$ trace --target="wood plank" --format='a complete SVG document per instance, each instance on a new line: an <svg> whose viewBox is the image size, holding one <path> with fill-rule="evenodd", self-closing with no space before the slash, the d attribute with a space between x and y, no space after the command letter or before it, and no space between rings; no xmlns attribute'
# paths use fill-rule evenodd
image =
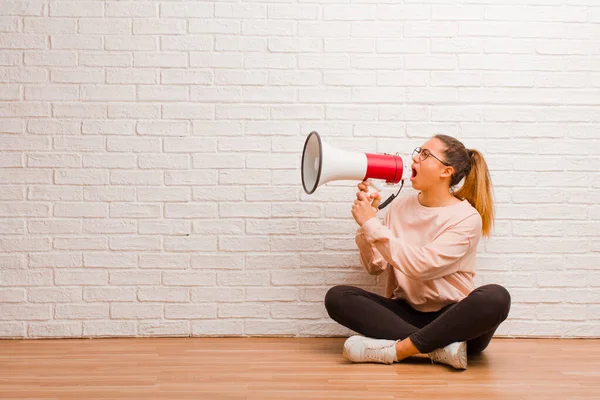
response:
<svg viewBox="0 0 600 400"><path fill-rule="evenodd" d="M254 399L441 399L489 398L503 399L600 399L600 340L550 339L513 339L495 338L483 354L469 358L469 368L465 371L457 371L444 365L432 364L428 358L419 356L391 365L350 363L340 355L344 338L121 338L109 339L0 340L0 399L39 399Z"/></svg>

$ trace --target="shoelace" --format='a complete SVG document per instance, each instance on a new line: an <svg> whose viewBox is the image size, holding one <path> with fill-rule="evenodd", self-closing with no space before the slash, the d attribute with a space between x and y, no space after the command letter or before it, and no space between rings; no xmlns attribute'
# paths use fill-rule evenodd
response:
<svg viewBox="0 0 600 400"><path fill-rule="evenodd" d="M384 363L386 362L384 358L384 348L386 347L368 347L365 351L365 358L370 359L374 361L378 361Z"/></svg>

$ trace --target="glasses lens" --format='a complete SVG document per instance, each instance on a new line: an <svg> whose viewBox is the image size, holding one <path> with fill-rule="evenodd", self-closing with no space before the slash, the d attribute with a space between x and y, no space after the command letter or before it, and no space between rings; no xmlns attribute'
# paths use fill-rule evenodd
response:
<svg viewBox="0 0 600 400"><path fill-rule="evenodd" d="M420 158L423 162L430 154L431 153L427 150L422 150L420 154Z"/></svg>

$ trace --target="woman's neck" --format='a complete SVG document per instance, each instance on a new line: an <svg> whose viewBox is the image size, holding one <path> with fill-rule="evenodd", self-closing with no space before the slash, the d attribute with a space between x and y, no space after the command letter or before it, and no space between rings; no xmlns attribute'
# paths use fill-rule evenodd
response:
<svg viewBox="0 0 600 400"><path fill-rule="evenodd" d="M419 193L418 200L420 204L426 207L439 207L450 206L461 201L457 198L446 189L442 190L434 190L422 191Z"/></svg>

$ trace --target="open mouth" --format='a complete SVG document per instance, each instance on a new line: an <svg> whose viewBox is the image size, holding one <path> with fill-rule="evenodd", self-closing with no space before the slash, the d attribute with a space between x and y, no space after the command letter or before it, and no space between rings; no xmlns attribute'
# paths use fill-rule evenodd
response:
<svg viewBox="0 0 600 400"><path fill-rule="evenodd" d="M417 176L417 172L415 168L413 166L412 168L412 173L411 178L415 178Z"/></svg>

